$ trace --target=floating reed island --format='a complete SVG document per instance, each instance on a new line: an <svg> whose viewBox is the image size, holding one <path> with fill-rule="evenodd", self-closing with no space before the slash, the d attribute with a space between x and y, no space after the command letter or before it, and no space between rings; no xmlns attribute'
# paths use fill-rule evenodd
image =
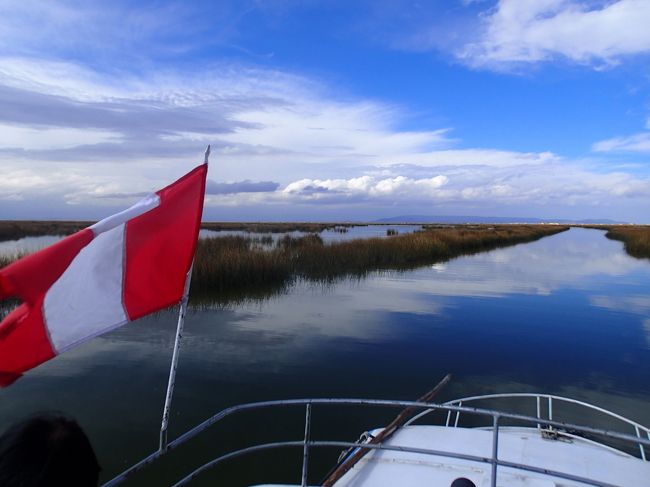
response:
<svg viewBox="0 0 650 487"><path fill-rule="evenodd" d="M324 283L347 277L362 277L370 272L385 270L404 270L447 260L459 256L535 240L567 230L569 226L547 225L473 225L469 227L460 226L432 228L413 233L397 235L385 238L368 238L325 243L317 233L299 237L285 236L273 241L241 236L230 236L201 239L197 247L192 284L192 294L202 300L220 301L241 300L272 294L285 288L298 279Z"/></svg>

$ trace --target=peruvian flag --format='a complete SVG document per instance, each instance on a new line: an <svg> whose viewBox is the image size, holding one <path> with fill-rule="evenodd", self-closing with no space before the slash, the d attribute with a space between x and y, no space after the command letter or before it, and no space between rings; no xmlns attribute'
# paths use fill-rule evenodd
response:
<svg viewBox="0 0 650 487"><path fill-rule="evenodd" d="M186 277L191 267L201 222L207 170L207 164L202 164L166 188L146 197L127 210L109 217L42 250L21 259L0 270L0 299L17 296L23 302L0 323L0 385L9 385L24 372L89 339L156 311L178 303L183 296Z"/></svg>

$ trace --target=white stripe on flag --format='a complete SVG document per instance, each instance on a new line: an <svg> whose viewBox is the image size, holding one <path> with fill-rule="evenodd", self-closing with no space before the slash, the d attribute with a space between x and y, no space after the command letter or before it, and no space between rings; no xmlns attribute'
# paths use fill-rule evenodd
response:
<svg viewBox="0 0 650 487"><path fill-rule="evenodd" d="M106 218L89 227L96 236L126 222L129 220L141 215L160 205L160 198L156 193L151 193L127 209Z"/></svg>
<svg viewBox="0 0 650 487"><path fill-rule="evenodd" d="M44 319L54 351L58 354L87 339L121 325L128 321L123 305L122 298L124 263L125 223L98 235L85 247L81 250L61 276L46 293L43 309Z"/></svg>

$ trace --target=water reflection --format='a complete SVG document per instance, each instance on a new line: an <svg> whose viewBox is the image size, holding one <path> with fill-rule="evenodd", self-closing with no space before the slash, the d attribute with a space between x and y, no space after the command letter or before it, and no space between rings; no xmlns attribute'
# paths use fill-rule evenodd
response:
<svg viewBox="0 0 650 487"><path fill-rule="evenodd" d="M422 229L422 225L376 225L366 225L343 227L346 231L339 231L332 229L322 231L319 234L325 243L351 240L359 238L386 238L388 230L394 230L399 234L412 233ZM214 237L235 235L256 238L271 237L275 242L285 235L289 235L293 237L301 237L307 235L308 233L300 231L287 232L283 233L264 233L228 230L224 230L216 231L203 229L200 233L200 237Z"/></svg>
<svg viewBox="0 0 650 487"><path fill-rule="evenodd" d="M24 237L20 239L14 240L0 241L0 256L6 256L11 257L34 252L53 244L65 237L58 235L44 235L42 236L38 236Z"/></svg>
<svg viewBox="0 0 650 487"><path fill-rule="evenodd" d="M368 278L322 286L301 282L275 298L225 308L195 307L187 318L170 433L172 437L226 406L237 403L286 397L332 396L416 398L449 371L456 376L440 399L491 392L534 391L560 394L591 401L650 425L650 262L628 258L619 242L607 240L600 231L576 229L534 242L467 257L408 272L373 273ZM176 319L172 310L144 319L92 341L34 370L1 394L0 421L3 425L32 410L61 409L80 419L96 445L106 478L155 449ZM248 419L226 425L187 446L130 485L167 485L189 466L214 456L221 448L238 446L282 431L300 438L300 419ZM235 467L214 472L225 486L265 481L295 481L300 468L279 459L266 461L257 457ZM316 421L314 435L352 439L362 430L391 418L364 416L345 422ZM334 458L315 459L314 472L323 471ZM195 485L212 485L217 477L208 475ZM319 410L317 418L329 418Z"/></svg>
<svg viewBox="0 0 650 487"><path fill-rule="evenodd" d="M342 233L334 230L326 230L319 233L324 242L331 242L349 240L359 238L386 237L389 229L395 230L399 233L411 233L421 229L422 225L368 225L364 226L345 227L347 231ZM58 235L44 235L32 237L25 237L14 240L0 241L0 256L6 256L13 257L21 254L32 253L55 243L65 237ZM210 238L228 236L242 236L256 238L271 237L274 242L286 235L294 237L302 237L308 233L296 231L281 233L262 233L228 230L217 231L202 229L199 234L199 238Z"/></svg>

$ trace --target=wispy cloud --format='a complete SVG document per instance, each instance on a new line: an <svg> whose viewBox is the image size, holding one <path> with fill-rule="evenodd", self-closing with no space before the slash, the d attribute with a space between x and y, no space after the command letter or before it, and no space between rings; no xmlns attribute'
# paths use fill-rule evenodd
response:
<svg viewBox="0 0 650 487"><path fill-rule="evenodd" d="M207 45L231 44L237 41L239 23L256 4L254 0L231 1L225 0L212 4L209 15L190 2L144 0L136 3L119 0L108 3L97 0L80 2L75 0L54 0L43 2L36 0L26 0L19 2L0 2L0 50L7 55L26 56L40 56L45 50L55 58L66 59L76 59L92 66L110 66L114 69L129 67L133 70L135 61L142 62L144 68L155 59L162 60L199 50Z"/></svg>
<svg viewBox="0 0 650 487"><path fill-rule="evenodd" d="M625 152L650 153L650 132L642 132L635 135L616 137L600 141L593 145L592 149L597 152Z"/></svg>
<svg viewBox="0 0 650 487"><path fill-rule="evenodd" d="M0 197L6 202L22 200L38 214L41 203L51 211L57 204L85 209L95 208L97 218L111 209L104 207L128 204L136 195L162 187L198 162L205 143L214 144L207 207L259 205L317 208L332 206L397 208L410 212L429 204L444 204L448 208L478 208L488 205L515 209L524 204L531 208L607 205L625 200L646 201L650 192L650 180L624 172L604 171L585 162L569 160L551 152L521 152L484 148L462 148L448 128L416 131L399 129L406 112L397 105L347 95L334 97L331 90L317 81L287 73L232 64L204 69L199 77L155 72L119 79L70 62L50 64L24 58L1 58L0 63L0 96L5 109L0 114ZM58 75L65 65L69 75L58 82ZM15 206L3 204L3 211L10 212Z"/></svg>
<svg viewBox="0 0 650 487"><path fill-rule="evenodd" d="M617 65L631 56L650 54L650 3L644 0L498 0L489 2L468 0L461 0L462 8L438 9L421 7L417 14L403 21L398 32L389 27L390 19L386 18L374 28L387 32L386 41L391 47L418 52L435 50L444 52L465 64L475 68L508 71L540 63L556 61L581 64L600 69Z"/></svg>
<svg viewBox="0 0 650 487"><path fill-rule="evenodd" d="M644 0L621 0L610 2L596 2L572 0L500 0L496 6L483 14L481 31L478 37L455 51L458 58L476 67L502 67L518 63L534 63L557 59L596 66L614 65L627 56L650 53L650 3Z"/></svg>
<svg viewBox="0 0 650 487"><path fill-rule="evenodd" d="M639 207L648 202L650 182L643 176L567 158L548 150L531 152L469 146L451 123L414 125L408 109L389 101L356 94L312 76L215 57L204 64L200 52L190 65L159 62L208 45L237 43L238 25L259 3L220 2L207 20L188 2L149 3L135 7L120 3L56 1L40 4L29 0L18 4L0 3L0 148L0 218L73 215L72 207L100 217L143 193L160 188L199 162L206 143L214 146L206 209L220 205L274 208L278 219L286 209L306 208L304 218L323 208L400 208L414 214L433 204L454 208L504 208L520 214L522 205L538 214L547 208L627 205ZM485 2L468 2L457 11L484 11L478 37L468 42L462 35L450 35L448 46L435 45L460 55L466 63L488 67L511 62L533 63L561 57L580 63L612 63L629 54L646 52L646 34L634 31L648 9L630 0L585 6L575 1L514 2L505 0L490 10ZM598 142L595 151L633 150L646 152L646 133ZM420 29L432 17L422 5L411 13L396 3L383 14L388 20L401 11L400 27L414 20ZM580 35L570 36L566 26L572 23ZM630 5L638 7L634 19L629 19ZM432 47L424 41L417 49Z"/></svg>

